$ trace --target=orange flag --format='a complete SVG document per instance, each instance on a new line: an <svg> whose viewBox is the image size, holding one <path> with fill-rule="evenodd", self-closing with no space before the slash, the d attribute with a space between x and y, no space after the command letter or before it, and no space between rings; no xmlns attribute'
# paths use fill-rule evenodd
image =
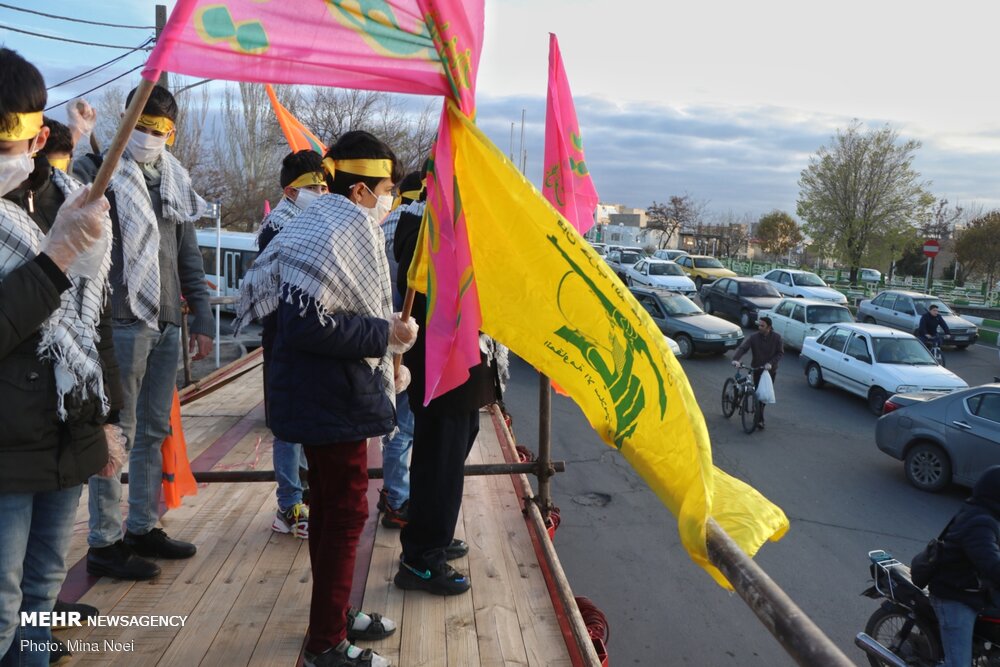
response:
<svg viewBox="0 0 1000 667"><path fill-rule="evenodd" d="M311 149L323 156L326 152L326 146L308 129L279 102L273 88L269 83L265 87L279 124L292 151L296 151Z"/></svg>
<svg viewBox="0 0 1000 667"><path fill-rule="evenodd" d="M170 421L171 433L165 439L162 446L162 493L165 504L170 510L179 507L183 496L197 495L197 485L190 467L182 425L180 409L179 394L174 390Z"/></svg>

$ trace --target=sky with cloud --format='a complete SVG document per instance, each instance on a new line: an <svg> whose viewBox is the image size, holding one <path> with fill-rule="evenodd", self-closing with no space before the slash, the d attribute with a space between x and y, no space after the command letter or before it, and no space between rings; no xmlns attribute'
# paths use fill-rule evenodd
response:
<svg viewBox="0 0 1000 667"><path fill-rule="evenodd" d="M799 174L816 150L855 118L871 128L888 123L904 138L923 142L915 163L934 194L968 206L1000 207L1000 123L996 111L997 95L990 76L999 6L992 3L951 3L845 0L830 6L791 0L761 0L757 2L671 3L649 0L616 3L598 0L487 0L486 38L479 76L479 123L505 153L510 149L513 122L515 153L519 150L521 114L525 112L526 173L537 182L543 143L548 32L556 32L575 97L589 165L602 200L641 207L683 192L709 202L710 211L759 214L777 208L794 213ZM64 44L3 29L13 27L78 39L119 44L139 44L151 31L88 27L0 8L0 41L36 62L49 82L56 83L115 57L120 51ZM107 22L151 25L156 0L93 0L85 5L69 0L50 0L27 7L50 13ZM80 82L49 91L52 102L61 101L142 63L143 55L136 53ZM121 79L131 86L136 74Z"/></svg>

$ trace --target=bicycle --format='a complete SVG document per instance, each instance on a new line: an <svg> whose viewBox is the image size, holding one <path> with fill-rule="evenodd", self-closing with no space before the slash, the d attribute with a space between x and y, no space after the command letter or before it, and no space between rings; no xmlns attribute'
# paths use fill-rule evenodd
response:
<svg viewBox="0 0 1000 667"><path fill-rule="evenodd" d="M728 378L724 384L722 394L722 410L724 417L729 418L739 409L742 427L745 433L750 434L758 428L758 400L756 396L756 389L753 379L752 371L761 369L741 365L737 367L734 378Z"/></svg>
<svg viewBox="0 0 1000 667"><path fill-rule="evenodd" d="M935 362L942 367L946 367L945 358L942 347L943 340L941 335L935 334L930 342L925 339L924 343Z"/></svg>

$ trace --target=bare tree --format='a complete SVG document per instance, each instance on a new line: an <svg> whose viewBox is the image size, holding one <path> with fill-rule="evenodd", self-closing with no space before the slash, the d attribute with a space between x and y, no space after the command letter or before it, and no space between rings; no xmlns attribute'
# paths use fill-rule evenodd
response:
<svg viewBox="0 0 1000 667"><path fill-rule="evenodd" d="M750 213L737 214L730 210L719 217L718 224L720 228L720 233L718 237L718 252L720 256L731 257L738 255L742 249L746 247L749 241L752 227L752 218Z"/></svg>
<svg viewBox="0 0 1000 667"><path fill-rule="evenodd" d="M688 193L683 195L675 195L670 197L668 203L658 203L654 200L651 206L647 208L647 228L653 232L659 232L659 240L658 244L660 248L666 247L675 233L682 229L695 227L703 221L708 202L696 200Z"/></svg>

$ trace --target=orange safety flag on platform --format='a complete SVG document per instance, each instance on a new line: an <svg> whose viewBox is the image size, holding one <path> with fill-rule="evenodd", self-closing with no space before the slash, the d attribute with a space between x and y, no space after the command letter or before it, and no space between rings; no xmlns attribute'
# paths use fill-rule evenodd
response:
<svg viewBox="0 0 1000 667"><path fill-rule="evenodd" d="M197 494L197 485L189 464L180 411L179 394L174 390L170 421L171 433L165 439L162 445L162 494L164 502L170 510L179 507L184 496Z"/></svg>

